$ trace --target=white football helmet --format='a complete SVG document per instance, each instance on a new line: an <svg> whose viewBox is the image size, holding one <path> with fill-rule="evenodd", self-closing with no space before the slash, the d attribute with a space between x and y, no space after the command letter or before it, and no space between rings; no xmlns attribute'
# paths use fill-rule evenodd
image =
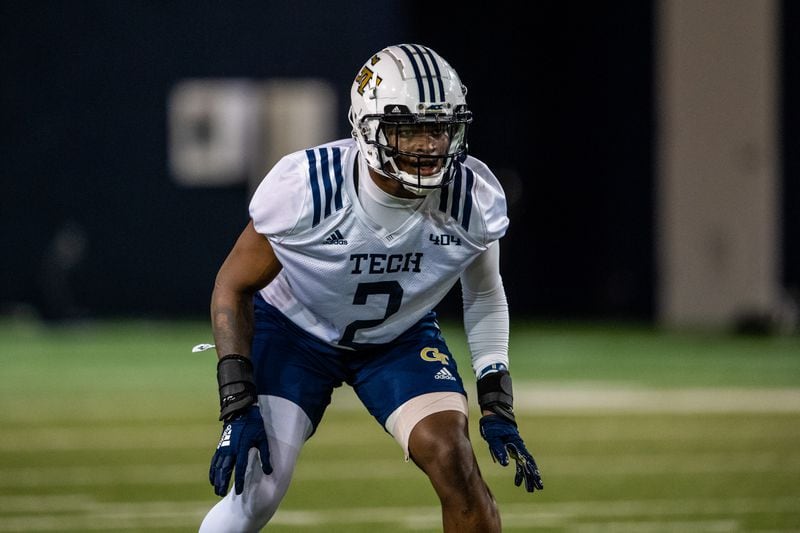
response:
<svg viewBox="0 0 800 533"><path fill-rule="evenodd" d="M465 96L467 91L454 69L440 56L428 47L416 44L400 44L385 48L371 57L358 72L351 90L350 122L361 152L368 165L381 175L397 180L410 192L424 195L435 189L446 186L453 178L455 160L463 161L467 152L467 129L472 120L472 113L467 109ZM407 127L433 128L448 135L449 141L446 153L436 154L402 151L398 149L397 131L403 126ZM416 171L412 173L401 170L396 159L399 155L405 161L412 161ZM431 175L423 175L421 167L440 164L442 168Z"/></svg>

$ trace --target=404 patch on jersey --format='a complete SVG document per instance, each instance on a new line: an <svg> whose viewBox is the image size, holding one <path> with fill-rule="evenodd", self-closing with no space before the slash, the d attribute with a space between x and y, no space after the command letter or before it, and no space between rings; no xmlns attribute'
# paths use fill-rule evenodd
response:
<svg viewBox="0 0 800 533"><path fill-rule="evenodd" d="M429 240L438 246L446 246L451 245L460 246L462 245L461 240L458 236L447 234L434 235L432 232L429 236Z"/></svg>

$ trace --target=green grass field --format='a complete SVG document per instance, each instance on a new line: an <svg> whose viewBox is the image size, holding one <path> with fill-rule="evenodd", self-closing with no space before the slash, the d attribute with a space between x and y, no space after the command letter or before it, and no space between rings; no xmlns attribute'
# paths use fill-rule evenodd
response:
<svg viewBox="0 0 800 533"><path fill-rule="evenodd" d="M499 502L506 531L565 532L642 532L800 531L800 337L730 337L708 334L665 334L634 326L517 323L512 325L512 363L522 433L542 469L546 490L532 495L512 485L513 473L492 463L471 419L475 445L481 468ZM218 437L215 360L211 352L192 354L191 346L211 339L207 323L102 323L49 330L28 322L0 322L0 531L104 531L193 532L216 499L207 481L208 462ZM438 502L425 477L410 463L405 463L398 445L359 407L349 389L338 391L320 429L304 448L290 492L267 530L282 532L361 532L440 531ZM457 324L444 326L470 391L472 384L463 336Z"/></svg>

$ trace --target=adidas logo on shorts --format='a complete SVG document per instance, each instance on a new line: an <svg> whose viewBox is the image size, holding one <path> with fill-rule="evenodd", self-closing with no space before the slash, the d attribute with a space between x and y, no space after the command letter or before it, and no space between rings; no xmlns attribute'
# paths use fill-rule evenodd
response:
<svg viewBox="0 0 800 533"><path fill-rule="evenodd" d="M441 380L449 380L456 381L456 379L450 371L446 368L442 368L434 375L434 379Z"/></svg>

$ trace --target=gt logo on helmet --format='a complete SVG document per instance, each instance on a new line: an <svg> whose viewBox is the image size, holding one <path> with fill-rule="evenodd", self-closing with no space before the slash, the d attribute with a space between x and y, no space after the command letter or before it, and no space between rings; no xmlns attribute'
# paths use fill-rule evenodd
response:
<svg viewBox="0 0 800 533"><path fill-rule="evenodd" d="M374 75L374 71L365 65L360 72L356 77L355 82L358 86L357 90L360 95L363 95L365 89L369 84ZM380 85L383 79L379 76L377 76L375 82L376 86ZM376 62L378 61L373 61L373 66Z"/></svg>

